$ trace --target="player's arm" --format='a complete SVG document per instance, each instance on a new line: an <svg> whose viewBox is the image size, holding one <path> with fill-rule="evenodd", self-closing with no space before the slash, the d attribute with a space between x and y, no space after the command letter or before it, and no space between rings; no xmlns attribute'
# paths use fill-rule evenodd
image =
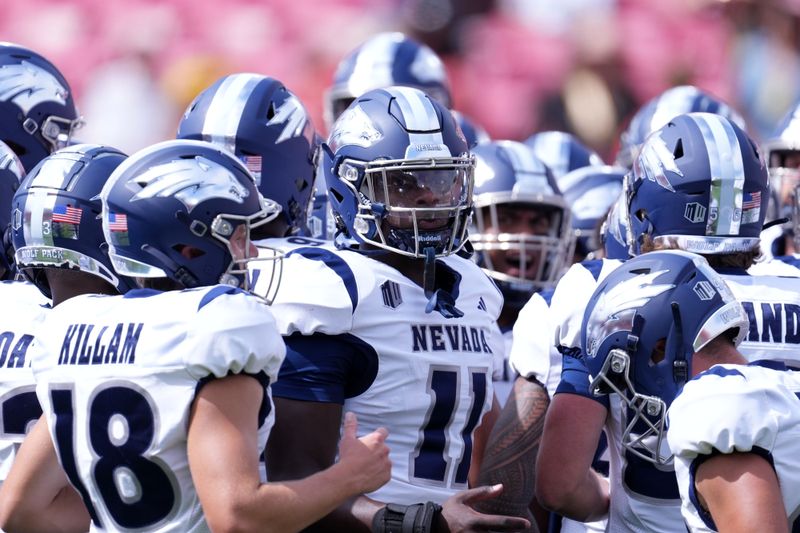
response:
<svg viewBox="0 0 800 533"><path fill-rule="evenodd" d="M328 514L350 497L376 489L388 481L390 474L389 450L384 443L386 432L382 429L357 439L355 418L348 415L339 449L340 461L315 473L309 469L295 481L274 481L265 484L260 482L258 464L257 421L264 390L260 382L248 376L236 375L213 381L204 386L193 404L188 437L189 460L193 478L208 522L213 531L264 531L287 532L303 529ZM325 416L303 419L302 425L330 427ZM339 418L337 417L334 450L338 441ZM270 469L270 479L277 478Z"/></svg>
<svg viewBox="0 0 800 533"><path fill-rule="evenodd" d="M480 485L479 476L491 433L501 414L498 400L495 394L493 398L491 409L483 416L473 435L473 444L470 468L468 476L469 486L474 487Z"/></svg>
<svg viewBox="0 0 800 533"><path fill-rule="evenodd" d="M561 393L555 395L547 411L535 472L535 490L538 501L546 508L563 516L584 522L601 519L607 515L609 503L609 489L607 481L593 470L591 465L608 411L603 404L578 394Z"/></svg>
<svg viewBox="0 0 800 533"><path fill-rule="evenodd" d="M534 497L534 483L535 463L542 435L545 412L549 403L547 392L537 380L517 377L512 391L490 436L484 460L479 477L479 483L484 485L503 484L504 490L500 497L482 502L478 507L481 511L530 517L529 506Z"/></svg>
<svg viewBox="0 0 800 533"><path fill-rule="evenodd" d="M89 529L90 517L78 494L69 483L65 474L59 463L47 426L44 415L36 423L23 442L8 476L0 489L0 529L9 533L17 531L50 533L69 532L84 532Z"/></svg>
<svg viewBox="0 0 800 533"><path fill-rule="evenodd" d="M780 486L774 469L764 457L754 453L731 453L716 455L702 462L695 472L695 487L701 504L711 515L719 531L732 533L757 531L766 533L789 532Z"/></svg>
<svg viewBox="0 0 800 533"><path fill-rule="evenodd" d="M270 435L266 452L266 463L269 479L282 481L299 479L317 473L333 464L336 454L336 443L339 437L342 412L342 406L336 403L302 401L283 398L275 398L275 424ZM353 495L323 520L316 524L312 529L317 530L334 529L338 528L351 531L370 531L373 516L383 505L364 496Z"/></svg>

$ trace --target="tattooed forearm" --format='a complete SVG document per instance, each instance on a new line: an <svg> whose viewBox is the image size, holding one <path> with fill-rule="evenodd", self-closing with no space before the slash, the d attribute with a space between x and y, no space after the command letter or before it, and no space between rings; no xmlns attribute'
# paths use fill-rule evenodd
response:
<svg viewBox="0 0 800 533"><path fill-rule="evenodd" d="M479 476L479 485L487 485L501 483L505 486L503 493L499 498L480 502L479 510L490 513L524 515L534 497L535 463L544 424L544 417L549 401L547 391L539 382L518 377L514 385L514 389L502 411L489 437Z"/></svg>

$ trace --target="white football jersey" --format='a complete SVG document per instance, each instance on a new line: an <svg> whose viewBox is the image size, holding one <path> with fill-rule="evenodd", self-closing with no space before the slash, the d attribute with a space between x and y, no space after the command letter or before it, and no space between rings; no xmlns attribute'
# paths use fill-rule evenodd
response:
<svg viewBox="0 0 800 533"><path fill-rule="evenodd" d="M31 350L38 395L63 467L73 485L81 493L93 518L93 531L208 531L190 473L186 446L190 410L198 390L206 380L242 373L253 375L265 384L265 394L259 418L259 450L263 450L274 418L268 384L275 381L286 350L269 309L262 300L237 289L222 285L181 291L134 290L123 296L84 295L72 298L50 310Z"/></svg>
<svg viewBox="0 0 800 533"><path fill-rule="evenodd" d="M717 531L710 515L701 508L696 498L693 474L697 461L710 454L741 452L753 452L769 459L778 477L790 530L796 530L800 522L800 412L800 373L792 371L753 365L716 365L686 384L681 393L673 402L668 412L668 439L670 448L675 455L675 466L681 495L683 515L690 530L694 532Z"/></svg>
<svg viewBox="0 0 800 533"><path fill-rule="evenodd" d="M0 308L0 377L0 484L5 480L24 436L41 415L42 411L36 396L34 378L30 365L29 348L33 340L35 330L47 310L48 301L32 283L18 281L2 281L0 285L0 298L4 304Z"/></svg>
<svg viewBox="0 0 800 533"><path fill-rule="evenodd" d="M273 394L286 398L343 404L344 410L357 413L361 435L384 425L390 431L387 441L393 466L391 481L370 496L380 501L410 504L427 500L441 502L466 487L473 431L491 405L494 364L503 357L504 341L496 323L502 304L502 294L476 264L458 256L437 259L437 280L444 276L452 281L452 303L464 316L446 318L446 294L439 299L445 312L433 309L422 288L390 266L353 251L340 251L321 241L317 245L296 249L285 258L282 284L272 307L282 335L302 338L315 334L320 342L341 343L329 349L314 349L317 359L303 371L294 371L292 377L283 372ZM308 356L294 361L291 339L287 338L289 348L285 368L308 365ZM324 374L336 381L330 393L326 380L306 382ZM360 355L351 366L345 359L355 350Z"/></svg>
<svg viewBox="0 0 800 533"><path fill-rule="evenodd" d="M750 324L748 335L740 345L739 350L750 362L765 359L785 362L789 367L800 368L800 277L785 277L761 275L753 276L744 274L736 275L722 272L722 277L730 288L736 299L741 302L748 315Z"/></svg>
<svg viewBox="0 0 800 533"><path fill-rule="evenodd" d="M763 259L756 262L747 270L749 274L758 276L763 275L794 277L800 277L800 256L796 255L780 256L769 259Z"/></svg>
<svg viewBox="0 0 800 533"><path fill-rule="evenodd" d="M549 304L541 294L535 292L519 313L513 329L513 341L509 357L509 362L512 369L521 376L528 378L534 378L545 386L551 399L560 380L562 361L562 357L556 348L553 341L554 335L550 312Z"/></svg>

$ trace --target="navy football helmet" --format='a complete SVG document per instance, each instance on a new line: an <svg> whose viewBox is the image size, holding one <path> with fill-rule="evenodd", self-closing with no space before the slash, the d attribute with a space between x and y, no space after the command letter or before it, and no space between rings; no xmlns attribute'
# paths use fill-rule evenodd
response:
<svg viewBox="0 0 800 533"><path fill-rule="evenodd" d="M543 131L532 135L523 142L530 147L538 158L548 165L561 189L565 190L560 181L565 174L582 167L604 165L599 155L584 144L574 135L566 132L558 131Z"/></svg>
<svg viewBox="0 0 800 533"><path fill-rule="evenodd" d="M721 115L737 125L741 129L745 130L745 123L743 119L737 112L724 102L694 86L688 85L671 87L647 102L635 113L626 129L620 136L620 145L616 158L615 164L630 169L640 147L651 133L667 124L672 118L681 114L696 112L703 112Z"/></svg>
<svg viewBox="0 0 800 533"><path fill-rule="evenodd" d="M611 207L600 229L600 238L604 252L604 257L609 259L626 260L630 258L630 246L628 242L628 237L631 232L628 230L627 197L623 184L623 188L618 198Z"/></svg>
<svg viewBox="0 0 800 533"><path fill-rule="evenodd" d="M70 86L59 70L49 61L30 49L11 43L0 43L0 140L7 144L17 154L27 172L51 152L68 145L73 132L83 124L75 106Z"/></svg>
<svg viewBox="0 0 800 533"><path fill-rule="evenodd" d="M611 207L621 194L623 186L623 182L627 169L610 166L596 166L592 165L579 168L567 173L558 182L567 204L572 210L572 227L576 238L575 254L583 258L590 258L592 253L602 248L602 244L599 240L599 226L606 217Z"/></svg>
<svg viewBox="0 0 800 533"><path fill-rule="evenodd" d="M62 268L82 271L101 278L123 293L133 286L132 281L115 273L112 267L100 222L101 204L98 195L114 170L126 159L126 155L112 147L90 144L77 144L59 150L44 159L28 173L13 198L13 210L12 231L16 263L23 276L36 285L46 297L52 296L43 268Z"/></svg>
<svg viewBox="0 0 800 533"><path fill-rule="evenodd" d="M109 254L117 272L133 277L148 278L170 278L188 288L220 283L247 288L247 262L252 259L236 260L237 254L231 241L244 225L245 250L249 249L249 230L274 219L281 213L279 204L261 196L251 175L242 163L226 150L214 144L201 141L175 140L162 142L135 153L114 172L101 193L103 232L110 246Z"/></svg>
<svg viewBox="0 0 800 533"><path fill-rule="evenodd" d="M473 120L467 117L459 111L451 110L457 122L463 133L468 145L471 149L479 144L488 142L491 140L489 134L478 124Z"/></svg>
<svg viewBox="0 0 800 533"><path fill-rule="evenodd" d="M784 230L792 230L796 250L800 248L800 101L782 118L773 136L762 144L765 159L767 163L772 194L770 198L770 211L774 218L786 218L792 221L784 225Z"/></svg>
<svg viewBox="0 0 800 533"><path fill-rule="evenodd" d="M649 137L639 152L627 185L629 228L629 241L632 255L639 255L645 236L649 236L655 244L664 243L670 247L703 254L725 254L757 250L767 207L769 187L766 167L754 142L735 124L720 115L705 113L691 113L675 117Z"/></svg>
<svg viewBox="0 0 800 533"><path fill-rule="evenodd" d="M222 146L242 160L255 179L261 195L281 204L284 222L288 225L287 234L306 233L306 219L312 194L315 174L315 160L321 140L315 132L312 122L301 101L278 80L257 74L239 73L223 77L198 95L188 107L178 127L177 138L208 141Z"/></svg>
<svg viewBox="0 0 800 533"><path fill-rule="evenodd" d="M427 46L418 42L399 32L384 32L372 37L345 57L339 64L335 72L332 84L325 95L325 118L329 131L332 127L333 123L355 99L370 90L394 86L414 87L423 91L448 108L452 107L452 99L447 74L443 63L437 54Z"/></svg>
<svg viewBox="0 0 800 533"><path fill-rule="evenodd" d="M692 356L714 339L727 333L737 347L749 330L748 316L723 281L702 256L676 250L646 253L623 263L598 285L587 306L583 319L581 343L586 364L592 380L590 386L594 394L617 393L624 400L630 413L621 442L631 453L656 464L669 463L672 458L665 441L666 410L691 375Z"/></svg>
<svg viewBox="0 0 800 533"><path fill-rule="evenodd" d="M23 166L12 149L0 140L0 239L2 239L2 250L0 250L0 279L13 279L16 273L12 237L10 233L10 226L11 208L13 197L25 175Z"/></svg>
<svg viewBox="0 0 800 533"><path fill-rule="evenodd" d="M436 257L456 252L464 246L472 199L474 161L450 111L437 101L421 91L410 87L393 87L370 91L358 98L336 122L324 150L322 163L328 189L328 198L339 229L346 237L403 255L428 259L431 250Z"/></svg>
<svg viewBox="0 0 800 533"><path fill-rule="evenodd" d="M469 231L470 240L476 252L475 258L487 274L495 280L503 292L506 304L521 308L535 291L553 287L569 262L571 247L570 211L547 166L535 156L528 146L514 141L493 141L476 146L472 151L476 159L473 226Z"/></svg>

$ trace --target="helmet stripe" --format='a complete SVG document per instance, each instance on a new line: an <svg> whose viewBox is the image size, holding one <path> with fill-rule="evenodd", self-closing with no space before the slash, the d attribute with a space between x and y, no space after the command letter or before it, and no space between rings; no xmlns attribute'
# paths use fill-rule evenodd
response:
<svg viewBox="0 0 800 533"><path fill-rule="evenodd" d="M515 172L529 174L534 174L544 176L546 175L546 170L543 163L537 158L533 154L528 146L515 142L500 142L500 144L507 155Z"/></svg>
<svg viewBox="0 0 800 533"><path fill-rule="evenodd" d="M429 157L450 157L458 154L451 154L444 141L442 133L442 126L435 108L425 94L418 90L412 88L399 86L388 89L397 103L404 119L409 138L409 146L406 152L406 157L410 158ZM410 131L423 132L427 133L414 133Z"/></svg>
<svg viewBox="0 0 800 533"><path fill-rule="evenodd" d="M400 43L396 34L388 34L374 39L358 53L353 69L348 81L348 89L351 94L358 96L373 88L386 87L394 84L393 74L392 70L397 47Z"/></svg>
<svg viewBox="0 0 800 533"><path fill-rule="evenodd" d="M691 114L692 118L699 128L704 138L708 153L709 164L712 177L706 235L737 235L740 230L744 182L745 184L744 168L739 141L733 129L728 121L715 115L703 114Z"/></svg>
<svg viewBox="0 0 800 533"><path fill-rule="evenodd" d="M24 236L26 245L31 246L53 246L52 217L53 209L58 195L50 194L44 190L36 188L31 188L26 200L24 209L25 209L23 225Z"/></svg>
<svg viewBox="0 0 800 533"><path fill-rule="evenodd" d="M389 91L395 98L405 121L407 130L420 131L436 131L441 129L438 116L434 107L430 102L427 96L417 90L407 87L392 87Z"/></svg>
<svg viewBox="0 0 800 533"><path fill-rule="evenodd" d="M31 189L40 187L44 188L67 189L67 181L77 174L84 163L81 161L73 161L67 166L68 162L63 158L53 159L49 157L43 160L39 169L29 186Z"/></svg>
<svg viewBox="0 0 800 533"><path fill-rule="evenodd" d="M210 102L202 129L202 139L223 146L233 154L235 151L235 141L243 113L250 96L259 82L264 78L257 74L240 74L227 77L220 85Z"/></svg>
<svg viewBox="0 0 800 533"><path fill-rule="evenodd" d="M669 91L668 98L661 98L656 105L650 120L649 129L647 133L653 132L667 124L678 114L691 110L693 100L698 97L698 90L693 86L679 86Z"/></svg>
<svg viewBox="0 0 800 533"><path fill-rule="evenodd" d="M567 173L569 162L569 152L570 144L567 134L562 132L553 132L549 134L536 135L533 146L534 153L539 154L545 161L549 161L551 165L551 169L555 175L559 177ZM545 157L549 154L557 154L557 157Z"/></svg>

